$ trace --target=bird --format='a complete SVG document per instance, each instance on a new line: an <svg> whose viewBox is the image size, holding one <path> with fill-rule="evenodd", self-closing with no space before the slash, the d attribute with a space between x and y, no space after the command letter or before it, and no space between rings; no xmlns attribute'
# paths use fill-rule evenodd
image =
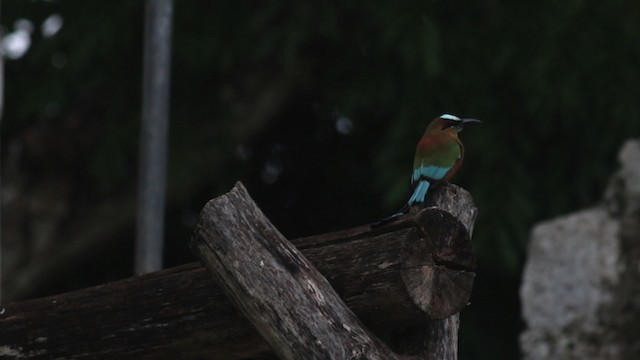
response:
<svg viewBox="0 0 640 360"><path fill-rule="evenodd" d="M417 145L413 165L413 170L411 176L411 183L413 187L413 192L405 205L399 212L380 221L381 223L385 223L405 214L411 206L423 204L430 189L450 179L458 170L462 164L464 157L464 147L457 134L467 126L481 124L480 120L469 118L462 119L450 114L443 114L431 121Z"/></svg>

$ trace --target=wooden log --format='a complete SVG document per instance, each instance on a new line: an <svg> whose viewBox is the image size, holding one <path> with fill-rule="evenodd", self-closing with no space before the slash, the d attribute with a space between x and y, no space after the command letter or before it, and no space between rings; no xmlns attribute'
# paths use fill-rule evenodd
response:
<svg viewBox="0 0 640 360"><path fill-rule="evenodd" d="M220 288L215 285L206 269L198 262L69 293L20 302L0 305L0 359L22 358L27 359L83 359L87 358L116 359L217 359L225 360L251 358L270 352L269 347L233 307Z"/></svg>
<svg viewBox="0 0 640 360"><path fill-rule="evenodd" d="M223 284L229 296L282 358L295 359L304 355L309 358L342 358L353 349L362 347L334 328L332 324L348 320L350 329L358 328L360 333L366 333L366 329L350 321L358 319L344 315L349 313L324 280L297 250L280 235L255 205L244 188L239 184L230 193L211 202L204 209L192 243L193 248L218 281ZM332 255L322 257L341 267L366 267L370 270L359 273L377 280L386 276L385 269L395 270L388 273L402 276L402 281L390 281L386 283L403 285L404 291L394 291L408 296L398 296L407 308L418 307L424 314L416 318L443 319L460 311L459 300L463 299L465 305L471 290L475 261L466 228L448 213L431 207L392 225L404 227L410 219L416 226L406 227L407 235L399 238L384 237L380 243L390 245L389 249L402 249L393 256L380 251L375 236L357 245L371 250L354 259L335 239L356 238L360 235L357 231L349 234L329 234L306 242L316 245L319 240L330 244L321 250ZM377 346L367 345L378 357L383 350ZM317 338L325 347L308 347ZM317 303L318 298L332 298L331 302ZM306 244L303 239L297 242L302 250ZM364 342L369 343L376 339L367 336ZM347 317L336 320L337 313ZM317 281L312 288L304 285ZM327 303L333 312L326 312ZM355 278L345 284L357 283ZM384 313L377 309L378 316ZM317 314L310 318L306 314Z"/></svg>
<svg viewBox="0 0 640 360"><path fill-rule="evenodd" d="M171 269L59 295L0 306L0 359L20 357L38 359L61 358L176 359L257 359L269 352L269 347L231 304L201 265L195 263ZM412 257L403 258L403 254L417 255L401 244L410 244L417 239L419 243L429 244L420 240L426 232L419 225L420 214L413 214L396 222L374 230L367 226L292 241L331 283L347 304L365 324L374 330L424 324L430 308L442 312L442 307L423 300L424 306L416 305L404 282L403 270L412 271L406 264ZM444 255L425 265L445 272L447 262L455 272L469 273L461 297L450 311L458 311L467 303L473 275L472 271L475 265L472 252L469 257L470 243L454 239L467 236L462 232L448 241L436 242L431 249ZM447 260L447 253L468 254ZM421 249L429 250L431 245L421 245ZM456 287L455 281L448 286Z"/></svg>
<svg viewBox="0 0 640 360"><path fill-rule="evenodd" d="M398 359L385 344L368 331L352 311L345 305L326 279L313 266L289 241L284 238L257 207L242 184L237 184L232 191L208 203L202 212L190 247L216 279L232 302L248 319L281 359L295 360L300 359Z"/></svg>
<svg viewBox="0 0 640 360"><path fill-rule="evenodd" d="M436 319L416 325L412 324L402 329L395 330L393 335L394 341L394 348L405 354L410 354L421 358L433 360L457 360L459 320L459 314L455 313L445 319ZM444 184L431 193L427 204L443 210L451 214L463 224L468 234L462 245L471 244L470 239L474 227L477 209L470 195L466 190L451 184ZM445 251L439 251L435 258L440 258L444 264L452 259L455 268L457 257L467 258L467 252L456 250L452 252ZM443 249L460 249L455 246L444 246ZM471 251L471 260L475 269L475 258ZM438 227L430 227L428 228L438 229Z"/></svg>
<svg viewBox="0 0 640 360"><path fill-rule="evenodd" d="M327 278L356 313L375 329L386 327L407 325L434 319L443 319L457 313L468 304L475 275L475 258L467 232L463 225L448 213L436 208L427 208L373 231L370 226L305 238L292 241ZM388 302L373 309L366 305L373 298L387 298Z"/></svg>

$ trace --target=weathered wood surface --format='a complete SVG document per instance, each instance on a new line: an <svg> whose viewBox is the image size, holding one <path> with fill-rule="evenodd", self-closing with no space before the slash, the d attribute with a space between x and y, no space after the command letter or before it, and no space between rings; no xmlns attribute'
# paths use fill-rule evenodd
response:
<svg viewBox="0 0 640 360"><path fill-rule="evenodd" d="M115 359L235 359L250 358L269 351L268 347L230 304L219 287L215 286L208 272L198 262L82 290L0 306L0 359L24 358L29 359Z"/></svg>
<svg viewBox="0 0 640 360"><path fill-rule="evenodd" d="M370 226L294 240L294 244L307 256L321 261L312 261L354 310L372 326L376 327L378 319L387 328L391 322L398 326L434 319L443 319L458 312L468 304L474 277L475 259L465 227L449 214L439 209L428 208L371 231ZM390 301L386 306L373 309L366 305L372 298L386 298Z"/></svg>
<svg viewBox="0 0 640 360"><path fill-rule="evenodd" d="M204 359L243 359L268 357L269 347L242 316L238 313L201 265L196 263L65 294L0 306L0 360L20 357L38 359L61 358ZM367 226L292 241L328 280L348 306L372 331L425 324L428 312L442 315L447 307L424 301L420 307L412 298L420 298L419 294L410 295L403 281L416 269L403 268L403 259L412 260L411 256L402 258L409 248L400 246L401 242L424 238L424 230L417 226L416 213L374 230ZM456 312L466 305L470 290L475 264L469 241L464 232L448 240L420 247L436 251L435 261L425 264L438 270L440 280L452 288L460 287L460 298L450 311ZM448 274L456 274L465 281L446 281ZM458 195L444 192L445 197ZM410 252L414 259L420 255Z"/></svg>
<svg viewBox="0 0 640 360"><path fill-rule="evenodd" d="M257 207L242 185L238 184L231 192L208 203L203 211L192 242L192 248L235 304L249 319L282 359L331 359L355 358L393 358L384 345L371 335L338 297L334 290L298 250L279 233ZM451 359L456 358L457 342L452 350L449 341L457 339L457 317L446 319L459 312L459 300L468 301L474 274L475 261L466 227L446 212L433 208L428 208L389 224L385 229L397 226L407 231L406 236L386 238L381 242L397 252L377 258L380 252L374 237L365 238L366 244L358 244L371 250L355 258L345 249L334 249L333 256L323 257L343 267L356 263L361 267L368 265L370 271L360 272L366 276L371 275L373 282L390 274L401 277L401 281L389 281L404 288L406 306L420 309L424 313L417 316L426 326L425 331L418 332L421 346L408 351L425 359L432 358L433 352ZM328 234L306 242L323 241L331 244L337 239L345 239L344 235ZM427 323L426 319L445 319L436 323ZM302 250L306 246L303 239L297 243ZM358 239L357 231L349 235ZM356 278L346 284L358 283ZM334 324L344 324L342 329ZM378 309L377 316L384 316Z"/></svg>
<svg viewBox="0 0 640 360"><path fill-rule="evenodd" d="M421 358L433 360L457 360L458 346L459 314L457 313L443 319L438 319L411 326L397 331L394 335L396 348L406 354L416 355ZM453 215L467 230L469 241L473 230L477 213L477 209L470 194L462 188L449 184L444 184L431 193L428 199L428 205L444 210ZM452 254L446 251L442 256L438 256L446 262L449 257L457 259L456 246L443 246L444 249L453 249Z"/></svg>
<svg viewBox="0 0 640 360"><path fill-rule="evenodd" d="M336 359L399 359L385 344L372 334L343 302L329 283L299 250L280 233L257 207L242 184L237 184L232 191L209 202L202 212L190 247L217 280L233 303L248 319L281 359L293 360L302 359L317 360Z"/></svg>

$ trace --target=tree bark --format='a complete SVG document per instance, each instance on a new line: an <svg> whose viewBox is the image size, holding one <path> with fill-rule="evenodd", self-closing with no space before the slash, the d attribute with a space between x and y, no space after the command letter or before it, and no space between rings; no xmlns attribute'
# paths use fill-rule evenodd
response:
<svg viewBox="0 0 640 360"><path fill-rule="evenodd" d="M343 303L329 284L302 254L277 231L251 199L243 186L239 183L231 192L208 203L202 213L192 241L192 249L222 286L233 303L248 318L281 358L294 359L393 358L387 347L368 331ZM475 262L466 227L446 212L431 207L409 217L417 226L419 236L402 238L395 248L402 249L400 257L379 259L374 255L359 257L354 261L374 264L379 268L401 266L401 277L412 302L430 318L440 319L453 315L459 310L451 307L462 297L467 302L471 289ZM457 347L457 318L447 319L435 326L430 325L427 330L432 336L425 339L422 333L418 334L429 352L420 351L415 354L431 358L432 351L450 359L455 358ZM346 252L339 251L327 258L341 264L348 264L350 259L340 255ZM407 218L382 228L406 224ZM331 235L321 240L331 241ZM298 243L303 248L304 240ZM342 329L334 324L343 324ZM387 242L397 240L391 237Z"/></svg>
<svg viewBox="0 0 640 360"><path fill-rule="evenodd" d="M256 332L248 321L237 312L222 291L203 267L196 263L64 294L0 306L0 358L22 357L36 359L62 358L175 359L253 359L269 357L270 347ZM446 317L459 311L467 304L473 279L475 263L467 233L449 214L437 209L426 209L374 230L368 225L342 231L303 238L292 241L328 280L340 296L363 323L376 333L383 334L391 329L424 324L428 319ZM442 290L433 293L420 291L421 278ZM428 223L441 218L450 230L445 231Z"/></svg>
<svg viewBox="0 0 640 360"><path fill-rule="evenodd" d="M457 360L458 348L459 312L457 312L446 318L427 321L417 325L409 325L403 329L394 330L393 341L394 348L406 354L415 355L423 359L436 360ZM477 214L477 209L470 194L465 190L457 186L446 183L431 192L426 205L438 208L452 215L463 225L468 235L461 244L470 247L462 252L459 246L445 246L441 247L450 251L436 251L434 258L440 258L442 263L453 264L454 269L458 264L457 259L469 257L471 269L475 269L475 260L470 239ZM436 224L425 226L435 230L444 228ZM466 283L469 287L466 291L471 292L472 280Z"/></svg>
<svg viewBox="0 0 640 360"><path fill-rule="evenodd" d="M368 331L352 311L345 305L329 283L297 249L287 240L278 231L255 205L243 185L237 184L232 191L208 203L203 210L191 244L192 249L216 279L232 302L248 319L281 359L295 360L300 359L398 359L378 338Z"/></svg>

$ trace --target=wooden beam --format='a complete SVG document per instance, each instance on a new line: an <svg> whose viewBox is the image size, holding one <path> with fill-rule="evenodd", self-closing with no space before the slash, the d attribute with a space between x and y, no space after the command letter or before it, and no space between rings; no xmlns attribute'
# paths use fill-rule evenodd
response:
<svg viewBox="0 0 640 360"><path fill-rule="evenodd" d="M269 347L243 316L238 313L204 268L195 263L74 292L0 306L0 356L40 359L93 357L127 359L242 359L268 357ZM459 311L467 304L474 275L475 261L467 232L455 219L438 209L426 209L374 230L368 225L334 233L318 235L292 241L326 278L349 307L367 327L376 332L434 322L430 318L447 317ZM443 290L436 296L409 291L415 287L405 285L428 273L427 268L433 269L433 277L428 277ZM441 213L444 220L456 225L451 237L440 237L438 229L424 229L432 215ZM447 185L441 192L449 197L446 188L460 189ZM414 265L422 257L426 260L423 264ZM429 260L430 253L436 254Z"/></svg>
<svg viewBox="0 0 640 360"><path fill-rule="evenodd" d="M191 245L193 251L222 287L230 300L248 319L281 359L292 360L303 359L314 360L337 359L399 359L387 346L370 332L344 303L328 282L303 254L276 229L255 204L244 187L238 183L230 192L208 203L202 211Z"/></svg>

